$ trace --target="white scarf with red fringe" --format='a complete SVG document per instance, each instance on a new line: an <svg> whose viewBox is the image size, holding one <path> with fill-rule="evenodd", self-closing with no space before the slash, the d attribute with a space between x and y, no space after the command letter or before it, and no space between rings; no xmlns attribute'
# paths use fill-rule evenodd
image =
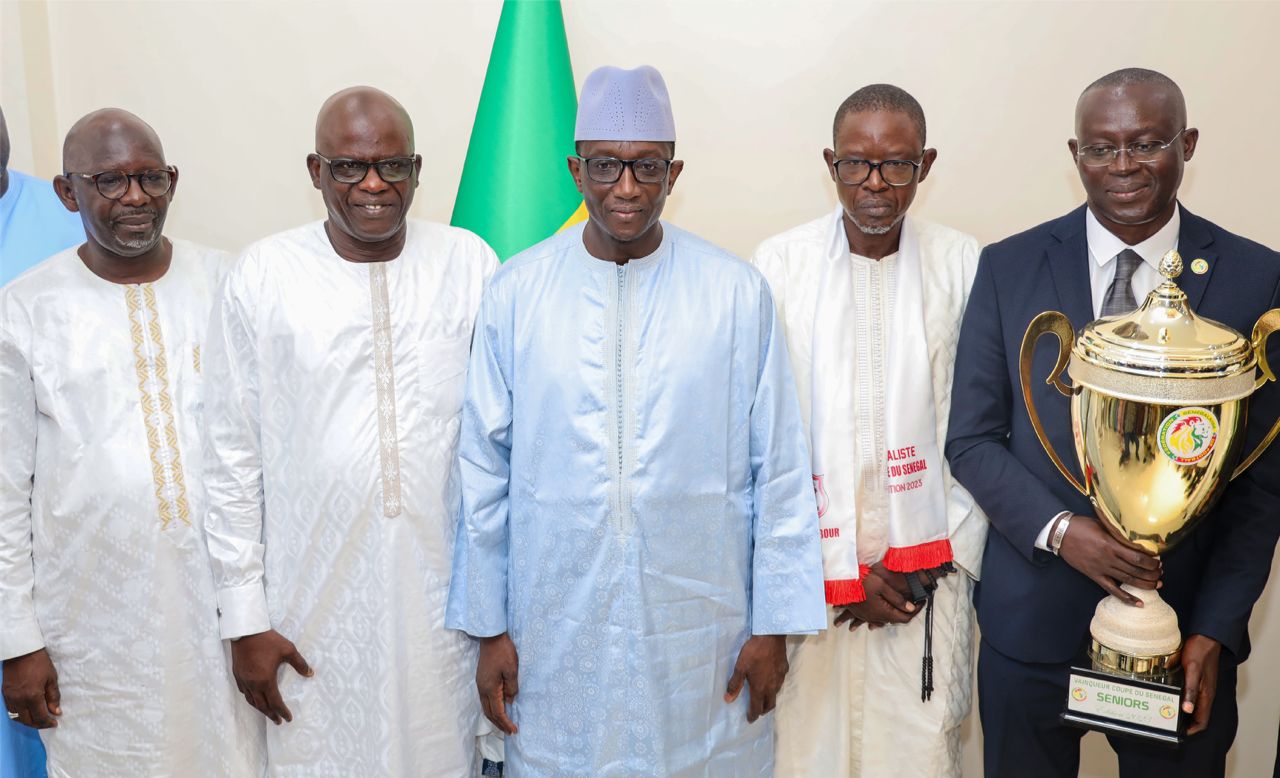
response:
<svg viewBox="0 0 1280 778"><path fill-rule="evenodd" d="M900 239L894 320L890 322L887 370L884 466L889 509L888 532L889 548L882 562L890 571L907 572L936 567L952 560L941 453L938 446L930 360L925 337L922 264L914 228L909 218L904 220ZM845 252L826 263L815 313L810 441L813 477L821 530L826 600L832 606L865 600L862 581L867 569L859 564L856 544L858 507L855 503L856 462L853 395L856 366L851 340L855 337L852 259Z"/></svg>

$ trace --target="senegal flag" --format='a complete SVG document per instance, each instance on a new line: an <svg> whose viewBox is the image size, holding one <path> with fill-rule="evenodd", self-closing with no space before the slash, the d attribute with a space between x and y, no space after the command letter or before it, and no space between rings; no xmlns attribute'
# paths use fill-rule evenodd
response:
<svg viewBox="0 0 1280 778"><path fill-rule="evenodd" d="M541 0L505 0L503 5L453 213L451 224L473 231L486 240L502 260L587 217L585 207L566 167L565 157L572 153L577 102L560 2Z"/></svg>

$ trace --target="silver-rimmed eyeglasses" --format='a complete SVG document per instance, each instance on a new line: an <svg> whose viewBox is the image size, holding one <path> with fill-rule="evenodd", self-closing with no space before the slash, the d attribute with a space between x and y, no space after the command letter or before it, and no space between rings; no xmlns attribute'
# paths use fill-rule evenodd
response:
<svg viewBox="0 0 1280 778"><path fill-rule="evenodd" d="M1156 161L1160 154L1174 144L1177 139L1186 131L1184 126L1168 141L1139 141L1120 147L1110 144L1093 144L1078 148L1076 155L1084 165L1094 167L1108 166L1117 159L1121 152L1127 153L1132 161L1143 163L1150 163Z"/></svg>

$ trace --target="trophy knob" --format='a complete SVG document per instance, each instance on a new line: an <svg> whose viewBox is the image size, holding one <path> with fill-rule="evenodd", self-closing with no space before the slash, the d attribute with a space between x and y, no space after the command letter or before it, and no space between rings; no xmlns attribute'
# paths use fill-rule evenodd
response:
<svg viewBox="0 0 1280 778"><path fill-rule="evenodd" d="M1179 253L1175 250L1171 250L1164 255L1159 264L1158 270L1163 277L1169 281L1172 281L1182 273L1183 267L1183 262Z"/></svg>

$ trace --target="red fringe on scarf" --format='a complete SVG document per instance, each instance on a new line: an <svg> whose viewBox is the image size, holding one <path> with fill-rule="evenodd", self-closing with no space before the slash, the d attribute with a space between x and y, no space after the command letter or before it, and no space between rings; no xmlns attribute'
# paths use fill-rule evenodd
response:
<svg viewBox="0 0 1280 778"><path fill-rule="evenodd" d="M891 571L906 573L937 567L954 559L953 552L949 538L901 548L890 547L883 560L884 566Z"/></svg>
<svg viewBox="0 0 1280 778"><path fill-rule="evenodd" d="M862 581L869 573L870 568L865 565L860 565L859 578L853 579L824 580L825 597L827 604L835 606L862 602L867 600Z"/></svg>

